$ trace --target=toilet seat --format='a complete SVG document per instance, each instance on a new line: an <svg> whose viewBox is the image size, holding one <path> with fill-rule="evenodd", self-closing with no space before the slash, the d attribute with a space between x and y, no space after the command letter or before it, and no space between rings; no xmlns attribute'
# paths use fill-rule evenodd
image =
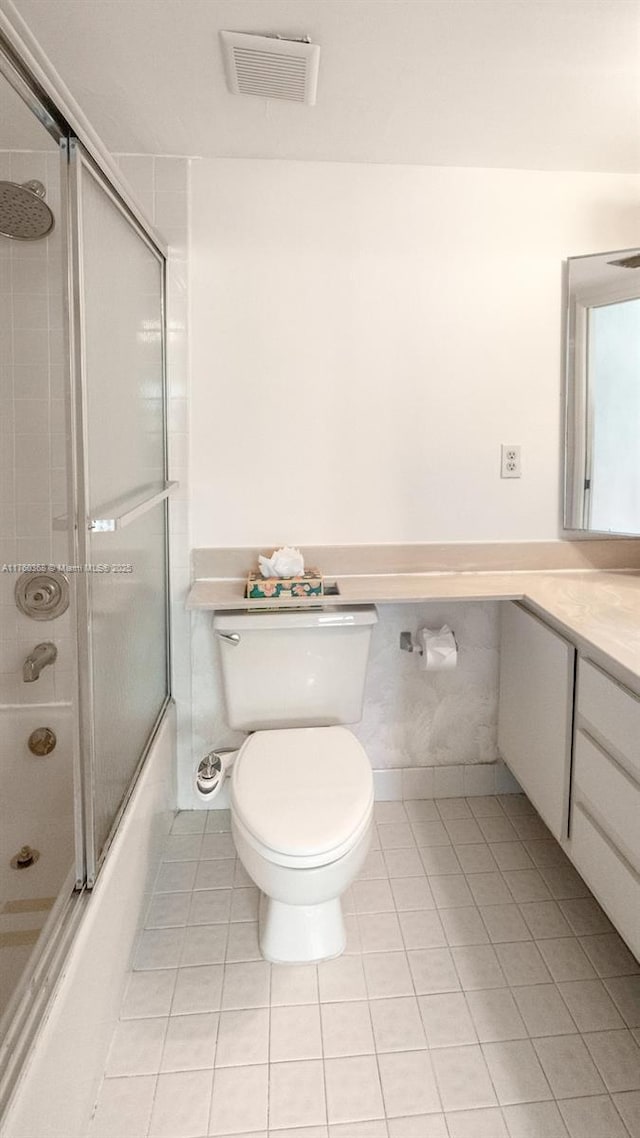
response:
<svg viewBox="0 0 640 1138"><path fill-rule="evenodd" d="M244 743L233 765L231 798L234 821L249 844L266 859L276 864L300 869L327 865L343 856L357 841L370 822L373 803L373 778L370 763L362 746L349 730L338 726L261 731L254 732Z"/></svg>

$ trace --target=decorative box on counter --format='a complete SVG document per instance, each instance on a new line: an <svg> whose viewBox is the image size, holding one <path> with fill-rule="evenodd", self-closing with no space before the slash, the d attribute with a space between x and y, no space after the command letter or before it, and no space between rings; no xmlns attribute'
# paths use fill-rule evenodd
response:
<svg viewBox="0 0 640 1138"><path fill-rule="evenodd" d="M246 598L251 599L292 599L323 595L323 579L318 570L314 568L308 568L303 574L290 578L263 578L259 571L251 571L248 576L246 586Z"/></svg>

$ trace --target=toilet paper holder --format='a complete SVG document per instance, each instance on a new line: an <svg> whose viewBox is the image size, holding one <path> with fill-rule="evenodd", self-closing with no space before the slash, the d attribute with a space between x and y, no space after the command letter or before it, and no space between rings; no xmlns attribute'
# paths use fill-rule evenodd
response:
<svg viewBox="0 0 640 1138"><path fill-rule="evenodd" d="M412 653L418 653L419 655L423 655L423 649L421 645L413 641L413 634L409 631L402 631L400 634L400 649ZM458 651L459 647L455 631L452 630L452 634L455 642L456 651Z"/></svg>

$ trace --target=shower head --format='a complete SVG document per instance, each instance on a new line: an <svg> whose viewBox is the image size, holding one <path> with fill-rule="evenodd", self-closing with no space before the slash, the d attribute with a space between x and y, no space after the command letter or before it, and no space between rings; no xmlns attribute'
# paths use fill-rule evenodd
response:
<svg viewBox="0 0 640 1138"><path fill-rule="evenodd" d="M41 182L33 180L21 185L10 181L0 181L0 235L13 239L24 240L36 240L47 236L54 227L54 215L44 200L45 188Z"/></svg>

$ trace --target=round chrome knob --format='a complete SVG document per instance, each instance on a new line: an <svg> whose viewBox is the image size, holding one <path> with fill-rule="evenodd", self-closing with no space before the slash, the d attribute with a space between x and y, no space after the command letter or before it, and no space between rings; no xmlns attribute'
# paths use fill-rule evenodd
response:
<svg viewBox="0 0 640 1138"><path fill-rule="evenodd" d="M49 620L54 619L66 611L69 605L69 581L65 574L56 570L48 572L26 572L21 574L16 583L15 590L15 602L20 611L31 618L38 620Z"/></svg>

